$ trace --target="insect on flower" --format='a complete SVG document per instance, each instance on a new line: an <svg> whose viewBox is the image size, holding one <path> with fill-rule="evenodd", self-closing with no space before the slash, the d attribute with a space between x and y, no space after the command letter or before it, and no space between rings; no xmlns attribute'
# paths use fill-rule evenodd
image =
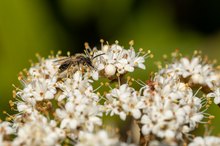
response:
<svg viewBox="0 0 220 146"><path fill-rule="evenodd" d="M71 56L64 57L55 61L56 62L58 62L60 64L58 72L61 73L67 70L68 73L69 71L74 73L77 69L82 68L83 70L85 66L86 67L94 69L96 68L93 65L93 59L94 59L102 55L104 55L104 53L96 55L97 56L94 56L94 52L89 48L87 48L84 50L85 54L81 53L76 54Z"/></svg>

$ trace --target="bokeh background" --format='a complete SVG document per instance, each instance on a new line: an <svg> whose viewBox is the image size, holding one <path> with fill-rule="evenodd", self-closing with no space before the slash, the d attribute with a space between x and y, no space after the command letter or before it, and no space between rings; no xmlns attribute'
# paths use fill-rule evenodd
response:
<svg viewBox="0 0 220 146"><path fill-rule="evenodd" d="M39 53L46 57L52 49L53 51L61 50L65 53L68 49L72 54L76 52L83 52L85 41L89 42L91 46L99 46L99 41L101 38L107 40L112 44L116 39L127 48L129 40L134 40L136 48L150 49L153 53L155 58L151 60L147 60L147 69L148 73L144 72L136 73L137 76L141 74L141 79L146 79L152 69L155 70L154 61L161 59L163 54L169 54L177 48L184 54L192 54L193 50L197 49L201 50L212 59L218 59L220 51L220 1L214 0L166 0L168 1L160 0L30 0L1 0L0 5L0 111L8 110L8 100L12 97L11 93L13 89L12 84L19 85L17 78L19 71L30 66L29 60L35 60L35 53ZM212 106L210 112L214 112L216 118L212 123L214 127L213 133L217 135L220 131L220 119L219 115L220 111L217 106ZM2 117L3 113L0 113L0 117Z"/></svg>

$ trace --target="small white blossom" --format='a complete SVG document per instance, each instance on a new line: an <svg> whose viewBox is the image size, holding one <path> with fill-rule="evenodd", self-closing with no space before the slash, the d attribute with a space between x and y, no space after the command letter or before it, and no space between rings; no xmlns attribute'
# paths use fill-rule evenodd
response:
<svg viewBox="0 0 220 146"><path fill-rule="evenodd" d="M58 86L62 91L58 98L58 101L66 101L64 108L58 108L56 109L56 113L57 117L61 120L60 128L69 130L68 129L73 131L77 131L77 129L92 131L93 131L95 126L99 126L103 123L100 117L102 116L101 109L101 105L98 105L98 100L99 98L97 94L93 93L93 88L90 83L88 79L79 72L76 72L73 76L73 78L69 78L67 79L63 82L57 84L57 88Z"/></svg>
<svg viewBox="0 0 220 146"><path fill-rule="evenodd" d="M139 119L141 116L141 111L139 111L143 108L144 104L140 97L138 95L136 91L132 88L127 85L129 84L124 84L120 86L119 89L116 88L110 91L111 92L106 95L107 100L104 105L105 105L106 111L108 115L109 112L111 116L114 115L119 115L122 120L125 120L127 115L131 114L135 119Z"/></svg>
<svg viewBox="0 0 220 146"><path fill-rule="evenodd" d="M11 123L4 121L0 123L0 134L9 135L10 135L15 133L15 129L12 128L12 123Z"/></svg>
<svg viewBox="0 0 220 146"><path fill-rule="evenodd" d="M79 142L75 145L78 146L137 146L134 144L129 144L124 142L120 142L118 137L112 137L114 138L109 137L108 133L107 132L107 131L102 130L98 132L94 134L95 133L84 132L80 132L79 137Z"/></svg>
<svg viewBox="0 0 220 146"><path fill-rule="evenodd" d="M199 84L204 86L208 86L210 88L220 85L219 79L220 79L219 71L218 71L214 68L213 64L211 64L204 62L200 56L196 56L191 59L184 57L179 60L174 60L176 61L172 64L169 64L167 68L160 71L160 73L174 73L179 75L186 79L189 78L189 82L191 82L195 84Z"/></svg>
<svg viewBox="0 0 220 146"><path fill-rule="evenodd" d="M220 102L220 88L218 88L214 90L215 91L210 93L206 96L209 97L214 97L214 102L215 104L219 104Z"/></svg>
<svg viewBox="0 0 220 146"><path fill-rule="evenodd" d="M143 115L140 121L143 125L141 129L142 133L145 135L152 133L158 137L162 138L171 139L182 139L182 133L187 133L195 129L197 124L200 123L204 116L200 111L201 107L202 107L201 100L193 95L191 88L187 87L185 84L181 83L177 76L163 75L157 75L152 82L156 84L151 85L147 85L142 88L143 92L143 97L145 105L145 108L143 108ZM189 130L183 130L187 128ZM154 86L153 87L148 86Z"/></svg>
<svg viewBox="0 0 220 146"><path fill-rule="evenodd" d="M15 92L13 92L14 101L9 101L10 107L16 111L15 115L7 117L11 122L4 122L0 123L0 145L5 146L58 146L65 145L88 146L135 146L136 144L128 143L134 140L138 142L133 136L136 131L132 131L137 127L140 135L140 142L146 145L155 146L168 145L173 146L182 145L190 142L183 140L201 123L206 123L206 118L210 120L213 116L205 112L211 103L208 97L214 97L215 104L220 104L220 71L211 63L197 54L190 59L186 57L174 58L172 63L161 69L149 81L141 81L126 76L126 73L134 72L136 68L145 69L145 59L151 56L149 50L146 54L141 48L136 54L132 41L130 44L130 49L126 49L119 45L117 41L111 45L104 45L102 40L101 49L91 48L86 44L85 54L81 54L82 60L77 60L72 56L60 57L59 53L55 56L50 56L46 59L39 57L39 63L32 64L31 68L19 74L19 79L23 86L21 89L15 87ZM103 114L119 116L120 120L125 120L129 116L134 121L131 130L127 131L127 136L117 137L118 130L121 131L120 127L109 129L102 118ZM188 146L219 145L220 141L218 137L196 137ZM196 86L201 86L203 91L206 95L201 98L197 97L197 92L193 91ZM131 86L134 80L142 87L138 90ZM109 86L109 90L99 90L104 85ZM118 79L118 86L112 89L112 86ZM101 82L99 77L103 77L105 81L108 80L105 84ZM67 64L62 62L63 59L67 59ZM104 127L111 133L111 137ZM127 82L122 78L127 77ZM96 89L93 87L100 84ZM62 66L64 70L60 73ZM68 61L73 61L69 65ZM104 96L100 95L104 92Z"/></svg>
<svg viewBox="0 0 220 146"><path fill-rule="evenodd" d="M207 137L202 138L204 137L195 137L191 143L189 143L189 146L219 146L220 144L220 138L219 137L209 136L205 136Z"/></svg>
<svg viewBox="0 0 220 146"><path fill-rule="evenodd" d="M11 141L8 141L10 140L5 138L9 138L13 133L14 136L15 132L15 130L16 129L12 128L12 123L11 123L4 121L5 122L1 122L0 125L0 145L3 146L11 146Z"/></svg>
<svg viewBox="0 0 220 146"><path fill-rule="evenodd" d="M121 76L122 75L128 72L133 72L136 67L138 68L145 69L145 64L144 66L145 59L144 59L147 54L143 55L145 56L140 56L140 51L137 55L132 47L129 48L131 49L125 49L121 47L121 46L117 44L112 44L114 45L104 45L101 50L96 53L97 54L105 54L101 56L100 57L100 58L94 61L94 64L99 71L101 72L103 71L105 76L109 78L114 77L118 72Z"/></svg>
<svg viewBox="0 0 220 146"><path fill-rule="evenodd" d="M106 76L111 76L115 75L116 71L116 67L114 65L110 64L108 64L107 66L106 64L105 71Z"/></svg>
<svg viewBox="0 0 220 146"><path fill-rule="evenodd" d="M61 146L61 141L64 139L65 135L64 131L56 126L55 121L52 121L48 122L46 118L41 115L35 115L33 116L37 119L33 120L31 120L27 122L21 127L18 130L17 136L14 140L12 144L12 146L21 146L19 145L27 146L31 146L29 145L36 146L42 145L47 146Z"/></svg>
<svg viewBox="0 0 220 146"><path fill-rule="evenodd" d="M95 134L86 132L80 132L79 137L79 142L75 145L78 146L115 146L117 144L118 140L117 138L110 138L107 133L106 131L99 131L99 132Z"/></svg>
<svg viewBox="0 0 220 146"><path fill-rule="evenodd" d="M173 141L163 141L153 140L149 142L149 146L178 146L177 142Z"/></svg>

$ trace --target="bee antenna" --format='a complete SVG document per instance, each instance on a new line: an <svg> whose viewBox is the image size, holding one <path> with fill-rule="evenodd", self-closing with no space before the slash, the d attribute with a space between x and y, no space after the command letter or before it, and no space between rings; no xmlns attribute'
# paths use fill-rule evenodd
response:
<svg viewBox="0 0 220 146"><path fill-rule="evenodd" d="M92 58L93 59L94 59L105 54L106 53L102 53L102 54L97 55Z"/></svg>

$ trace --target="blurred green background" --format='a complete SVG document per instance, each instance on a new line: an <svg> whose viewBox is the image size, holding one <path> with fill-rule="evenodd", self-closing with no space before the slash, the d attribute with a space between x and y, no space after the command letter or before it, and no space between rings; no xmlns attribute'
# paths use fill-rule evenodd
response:
<svg viewBox="0 0 220 146"><path fill-rule="evenodd" d="M200 49L212 59L218 59L220 51L219 49L220 43L220 1L210 0L211 1L199 0L170 0L166 1L160 0L30 0L2 0L0 3L0 101L1 99L0 111L8 109L8 101L11 97L11 93L13 89L12 84L19 85L17 78L18 72L25 68L29 67L29 60L35 60L35 53L39 53L43 56L47 56L51 50L61 50L66 53L67 49L73 53L83 51L85 41L89 42L91 46L95 46L99 45L99 39L104 39L113 44L116 39L127 48L129 40L134 40L136 49L140 47L152 50L155 58L151 60L147 60L148 73L153 69L155 70L154 61L161 59L163 54L169 54L177 48L186 54L192 54L193 50ZM217 106L213 106L210 112L215 112L216 118L213 123L215 127L213 133L217 134L220 130L220 119L218 116L220 112ZM141 71L142 79L146 79L148 74Z"/></svg>

